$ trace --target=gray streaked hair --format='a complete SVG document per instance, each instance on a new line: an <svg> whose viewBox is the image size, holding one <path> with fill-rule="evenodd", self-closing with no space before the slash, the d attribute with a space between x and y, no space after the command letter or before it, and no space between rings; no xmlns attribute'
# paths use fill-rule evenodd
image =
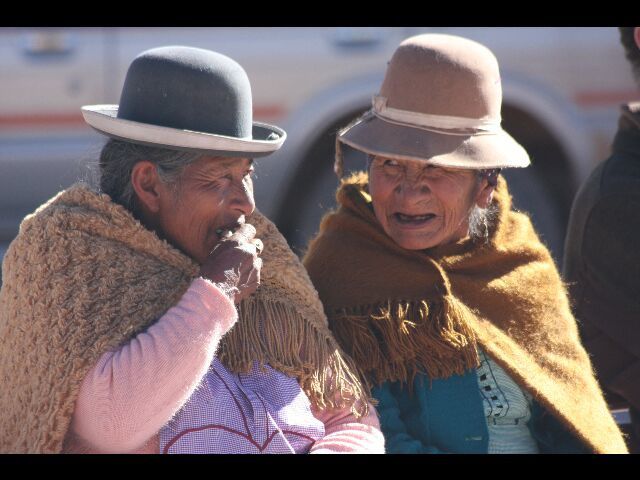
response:
<svg viewBox="0 0 640 480"><path fill-rule="evenodd" d="M131 175L134 165L140 161L147 160L155 164L160 178L164 183L177 189L181 175L185 167L194 162L201 157L201 154L142 145L113 139L109 139L102 149L99 158L99 168L100 174L99 181L100 191L110 196L113 201L135 213L136 208L135 193L131 181Z"/></svg>
<svg viewBox="0 0 640 480"><path fill-rule="evenodd" d="M469 235L472 240L477 243L489 243L489 226L494 222L498 212L498 207L493 203L486 208L481 208L476 205L472 207L469 218Z"/></svg>
<svg viewBox="0 0 640 480"><path fill-rule="evenodd" d="M477 243L488 243L489 239L489 226L494 222L498 212L498 208L495 203L491 203L487 208L481 208L476 204L474 204L469 215L469 235L472 240ZM486 178L491 186L497 185L497 178L501 169L485 169L477 171L477 186Z"/></svg>

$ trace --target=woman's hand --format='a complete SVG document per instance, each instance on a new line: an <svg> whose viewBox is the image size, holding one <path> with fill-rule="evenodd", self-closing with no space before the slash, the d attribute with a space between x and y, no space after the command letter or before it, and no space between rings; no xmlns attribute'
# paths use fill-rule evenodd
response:
<svg viewBox="0 0 640 480"><path fill-rule="evenodd" d="M260 272L262 265L262 260L258 257L262 249L262 243L259 239L255 239L256 230L251 224L243 224L234 232L228 232L214 248L201 266L199 275L210 280L225 292L236 304L253 293L260 284Z"/></svg>

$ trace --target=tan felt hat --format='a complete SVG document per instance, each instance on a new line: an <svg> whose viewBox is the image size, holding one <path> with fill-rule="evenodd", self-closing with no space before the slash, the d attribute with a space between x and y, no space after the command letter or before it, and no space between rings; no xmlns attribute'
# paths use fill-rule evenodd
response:
<svg viewBox="0 0 640 480"><path fill-rule="evenodd" d="M339 133L338 141L369 154L394 158L423 160L436 165L461 168L480 169L529 166L531 160L523 147L501 128L501 115L502 92L498 63L492 52L481 44L461 37L439 34L423 34L406 39L398 47L388 65L380 93L373 97L372 109Z"/></svg>

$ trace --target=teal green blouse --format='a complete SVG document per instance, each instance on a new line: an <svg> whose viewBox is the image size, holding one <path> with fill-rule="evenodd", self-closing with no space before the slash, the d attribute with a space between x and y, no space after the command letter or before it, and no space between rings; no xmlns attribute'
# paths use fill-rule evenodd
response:
<svg viewBox="0 0 640 480"><path fill-rule="evenodd" d="M377 408L385 440L387 453L488 453L489 437L487 420L475 368L462 375L455 375L445 379L432 380L423 375L418 375L413 383L412 393L406 384L387 382L373 389L372 393L379 403ZM563 425L533 400L531 407L531 416L528 426L532 436L537 443L540 453L591 453L586 446L565 429Z"/></svg>

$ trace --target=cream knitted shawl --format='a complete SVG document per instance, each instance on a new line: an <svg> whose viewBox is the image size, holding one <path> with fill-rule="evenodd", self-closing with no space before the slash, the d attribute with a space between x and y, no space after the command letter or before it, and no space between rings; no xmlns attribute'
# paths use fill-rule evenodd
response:
<svg viewBox="0 0 640 480"><path fill-rule="evenodd" d="M82 184L77 184L56 196L22 221L19 234L9 247L3 262L3 283L0 298L0 453L36 452L45 453L60 452L68 430L80 384L88 371L104 352L118 347L149 326L178 301L198 272L198 265L138 222L127 210ZM235 372L248 372L253 360L296 377L313 403L321 408L350 406L356 414L365 414L367 396L348 357L341 352L328 328L322 306L305 270L272 223L256 211L249 220L265 244L260 289L239 305L239 321L222 341L218 354L225 366Z"/></svg>

